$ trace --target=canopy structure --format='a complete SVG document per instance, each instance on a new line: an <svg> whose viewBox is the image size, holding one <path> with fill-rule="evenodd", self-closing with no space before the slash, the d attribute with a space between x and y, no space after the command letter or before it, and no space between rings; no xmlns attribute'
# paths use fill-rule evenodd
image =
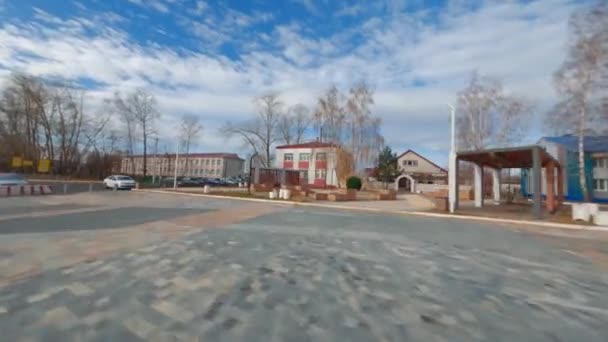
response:
<svg viewBox="0 0 608 342"><path fill-rule="evenodd" d="M563 179L560 165L542 146L534 145L517 147L457 152L456 157L455 170L449 170L456 173L455 177L450 178L450 200L454 201L454 208L458 208L458 161L465 161L474 164L475 186L475 207L483 207L483 168L490 168L493 173L493 196L495 201L500 201L500 170L512 168L532 168L533 206L534 217L540 218L542 213L541 174L544 167L547 181L546 192L546 201L548 212L554 212L563 200Z"/></svg>

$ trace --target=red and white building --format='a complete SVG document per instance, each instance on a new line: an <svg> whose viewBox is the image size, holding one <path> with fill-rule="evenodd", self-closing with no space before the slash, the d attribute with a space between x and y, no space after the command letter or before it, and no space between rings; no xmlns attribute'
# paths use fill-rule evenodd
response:
<svg viewBox="0 0 608 342"><path fill-rule="evenodd" d="M276 149L276 167L281 169L292 170L297 170L301 172L300 177L310 185L317 187L338 186L338 181L335 169L336 161L336 148L334 144L315 141L306 143L278 146Z"/></svg>

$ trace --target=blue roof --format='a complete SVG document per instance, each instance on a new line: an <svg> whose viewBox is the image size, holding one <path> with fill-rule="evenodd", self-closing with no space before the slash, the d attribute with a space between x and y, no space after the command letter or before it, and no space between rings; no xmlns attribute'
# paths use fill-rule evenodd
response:
<svg viewBox="0 0 608 342"><path fill-rule="evenodd" d="M585 152L608 152L608 136L584 136L584 148ZM578 136L574 135L562 135L564 136L552 137L544 137L540 140L543 140L554 143L558 144L563 145L569 150L574 151L578 151Z"/></svg>

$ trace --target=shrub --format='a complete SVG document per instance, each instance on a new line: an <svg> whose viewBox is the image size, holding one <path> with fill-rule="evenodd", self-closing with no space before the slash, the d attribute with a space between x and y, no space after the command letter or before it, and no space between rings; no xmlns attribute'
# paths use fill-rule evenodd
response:
<svg viewBox="0 0 608 342"><path fill-rule="evenodd" d="M360 178L355 176L352 176L347 179L346 184L347 189L353 189L360 190L362 186L362 182Z"/></svg>

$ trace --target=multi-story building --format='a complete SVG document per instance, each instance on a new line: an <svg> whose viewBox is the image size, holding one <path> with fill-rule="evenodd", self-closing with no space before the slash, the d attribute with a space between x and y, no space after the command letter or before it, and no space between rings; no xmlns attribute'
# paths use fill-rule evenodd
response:
<svg viewBox="0 0 608 342"><path fill-rule="evenodd" d="M244 170L244 160L234 153L193 153L189 154L180 154L178 158L177 175L187 177L223 178L241 176ZM175 169L175 154L147 155L147 175L154 176L173 176ZM143 155L135 155L133 156L123 156L121 163L121 173L133 175L143 175Z"/></svg>
<svg viewBox="0 0 608 342"><path fill-rule="evenodd" d="M566 200L580 201L584 199L580 181L578 141L578 137L574 135L566 135L555 137L543 137L537 144L543 146L549 154L559 162L561 166L561 176L563 180L564 188L564 196ZM596 202L608 202L608 136L584 136L584 155L586 183L588 189L592 200ZM532 182L531 173L525 169L522 170L521 187L524 195L532 195ZM544 169L543 172L541 186L544 195L546 188L544 178Z"/></svg>
<svg viewBox="0 0 608 342"><path fill-rule="evenodd" d="M338 186L338 181L335 169L336 163L336 148L334 144L315 141L306 143L278 146L276 149L276 156L275 163L277 168L292 170L297 170L301 172L301 179L306 180L308 184L319 187L334 186Z"/></svg>

